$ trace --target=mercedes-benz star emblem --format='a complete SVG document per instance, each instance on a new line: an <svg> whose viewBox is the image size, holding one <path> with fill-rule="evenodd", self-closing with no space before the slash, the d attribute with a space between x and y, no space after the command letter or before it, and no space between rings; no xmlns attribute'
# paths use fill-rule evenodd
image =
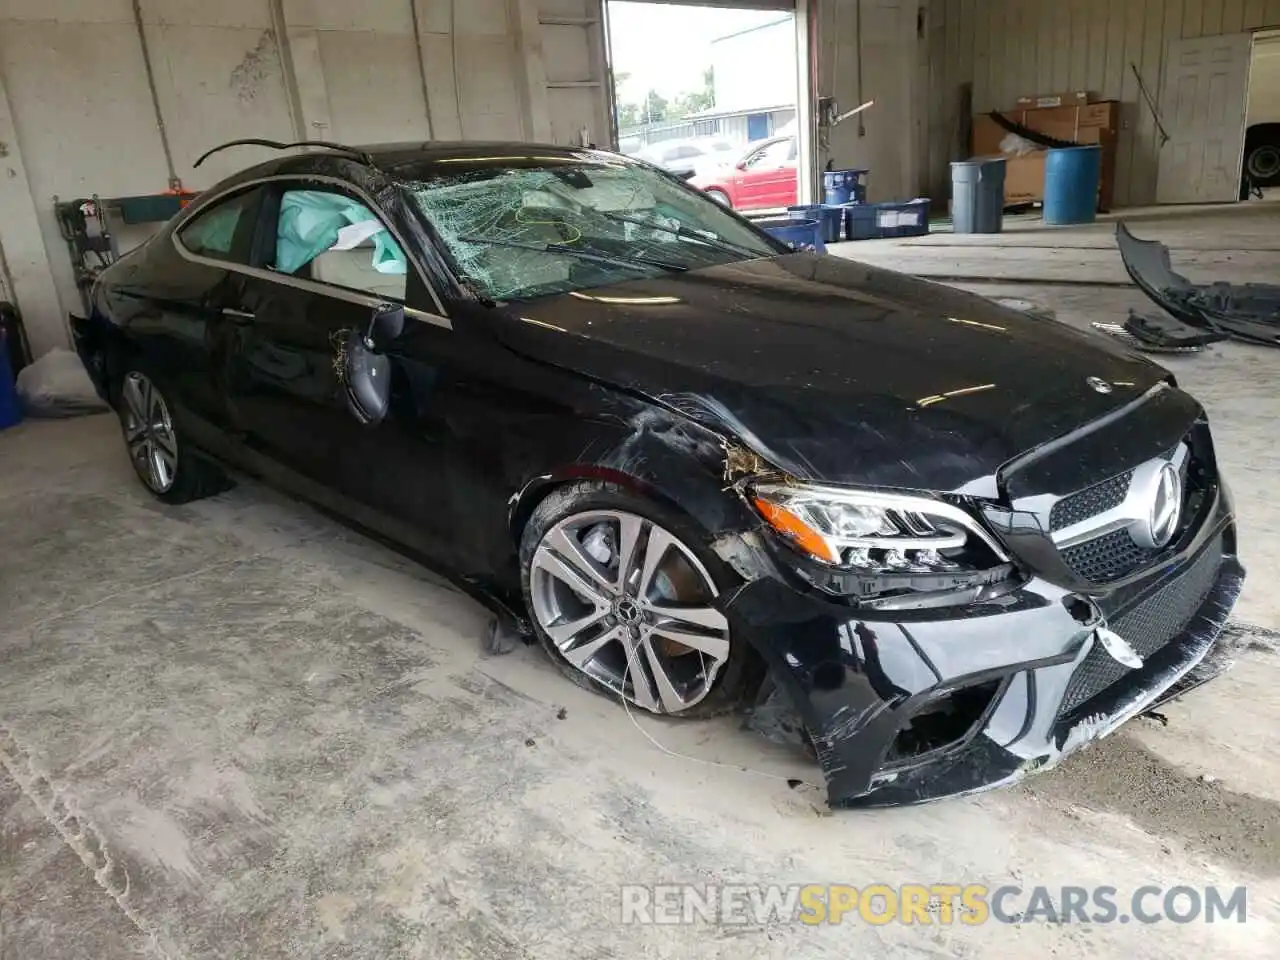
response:
<svg viewBox="0 0 1280 960"><path fill-rule="evenodd" d="M1090 377L1086 379L1086 384L1095 391L1101 394L1108 394L1112 392L1113 388L1112 384L1098 377Z"/></svg>
<svg viewBox="0 0 1280 960"><path fill-rule="evenodd" d="M1178 470L1170 463L1165 463L1157 473L1153 492L1150 501L1151 505L1147 523L1149 538L1153 546L1162 547L1169 543L1178 527L1182 508L1182 481Z"/></svg>

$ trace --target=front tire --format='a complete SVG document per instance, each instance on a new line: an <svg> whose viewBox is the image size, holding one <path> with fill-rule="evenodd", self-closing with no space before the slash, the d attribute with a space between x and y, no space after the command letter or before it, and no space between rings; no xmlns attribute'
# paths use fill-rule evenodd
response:
<svg viewBox="0 0 1280 960"><path fill-rule="evenodd" d="M117 400L117 410L130 460L140 480L155 497L168 504L181 504L212 495L226 488L226 479L215 466L198 456L183 436L175 421L171 406L161 391L147 374L137 369L129 369L121 379Z"/></svg>
<svg viewBox="0 0 1280 960"><path fill-rule="evenodd" d="M744 642L731 636L727 619L713 604L720 593L741 581L704 545L705 534L690 520L612 483L582 482L556 489L536 508L522 534L520 556L524 597L538 640L561 671L581 685L627 701L655 714L702 718L732 710L754 691L762 672L757 654Z"/></svg>

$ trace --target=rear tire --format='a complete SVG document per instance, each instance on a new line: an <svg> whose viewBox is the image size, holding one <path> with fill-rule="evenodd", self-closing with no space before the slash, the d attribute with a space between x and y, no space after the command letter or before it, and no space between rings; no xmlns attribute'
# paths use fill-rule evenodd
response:
<svg viewBox="0 0 1280 960"><path fill-rule="evenodd" d="M763 676L763 661L745 640L733 637L725 619L714 606L714 598L742 581L705 545L706 533L690 519L612 483L580 482L554 490L536 507L522 534L519 554L524 598L536 636L555 665L575 683L615 699L620 697L652 713L683 718L702 718L732 711L755 693Z"/></svg>
<svg viewBox="0 0 1280 960"><path fill-rule="evenodd" d="M1256 187L1270 187L1280 185L1280 143L1268 142L1252 145L1247 152L1244 163L1245 172Z"/></svg>
<svg viewBox="0 0 1280 960"><path fill-rule="evenodd" d="M704 191L710 198L729 209L733 209L732 203L728 195L723 191L714 188L710 188Z"/></svg>
<svg viewBox="0 0 1280 960"><path fill-rule="evenodd" d="M173 407L148 374L130 367L122 377L117 391L116 406L130 461L143 484L157 499L170 504L183 504L219 493L230 486L225 476L216 466L199 456L183 434L173 414Z"/></svg>

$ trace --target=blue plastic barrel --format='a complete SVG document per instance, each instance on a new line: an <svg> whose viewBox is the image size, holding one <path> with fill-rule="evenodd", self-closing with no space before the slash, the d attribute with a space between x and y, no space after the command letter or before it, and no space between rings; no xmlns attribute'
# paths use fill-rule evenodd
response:
<svg viewBox="0 0 1280 960"><path fill-rule="evenodd" d="M12 370L9 361L9 353L4 338L4 333L0 330L0 429L4 429L20 422L23 417Z"/></svg>
<svg viewBox="0 0 1280 960"><path fill-rule="evenodd" d="M821 221L814 219L793 219L788 217L759 220L754 224L795 251L810 251L825 254L825 244L823 240Z"/></svg>
<svg viewBox="0 0 1280 960"><path fill-rule="evenodd" d="M838 206L853 202L866 202L866 187L861 177L869 171L864 169L824 170L823 179L825 204L829 206Z"/></svg>
<svg viewBox="0 0 1280 960"><path fill-rule="evenodd" d="M794 220L816 220L820 222L823 240L827 243L836 242L840 240L843 212L842 208L829 207L823 204L788 206L788 216Z"/></svg>
<svg viewBox="0 0 1280 960"><path fill-rule="evenodd" d="M1050 149L1046 156L1043 218L1045 223L1059 225L1091 223L1095 222L1101 171L1101 148L1097 145Z"/></svg>

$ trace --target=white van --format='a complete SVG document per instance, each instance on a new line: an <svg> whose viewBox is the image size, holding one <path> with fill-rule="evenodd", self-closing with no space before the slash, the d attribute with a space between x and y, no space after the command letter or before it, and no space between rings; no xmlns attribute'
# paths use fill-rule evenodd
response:
<svg viewBox="0 0 1280 960"><path fill-rule="evenodd" d="M1249 84L1249 96L1243 169L1246 176L1257 187L1280 186L1280 34L1255 40Z"/></svg>

